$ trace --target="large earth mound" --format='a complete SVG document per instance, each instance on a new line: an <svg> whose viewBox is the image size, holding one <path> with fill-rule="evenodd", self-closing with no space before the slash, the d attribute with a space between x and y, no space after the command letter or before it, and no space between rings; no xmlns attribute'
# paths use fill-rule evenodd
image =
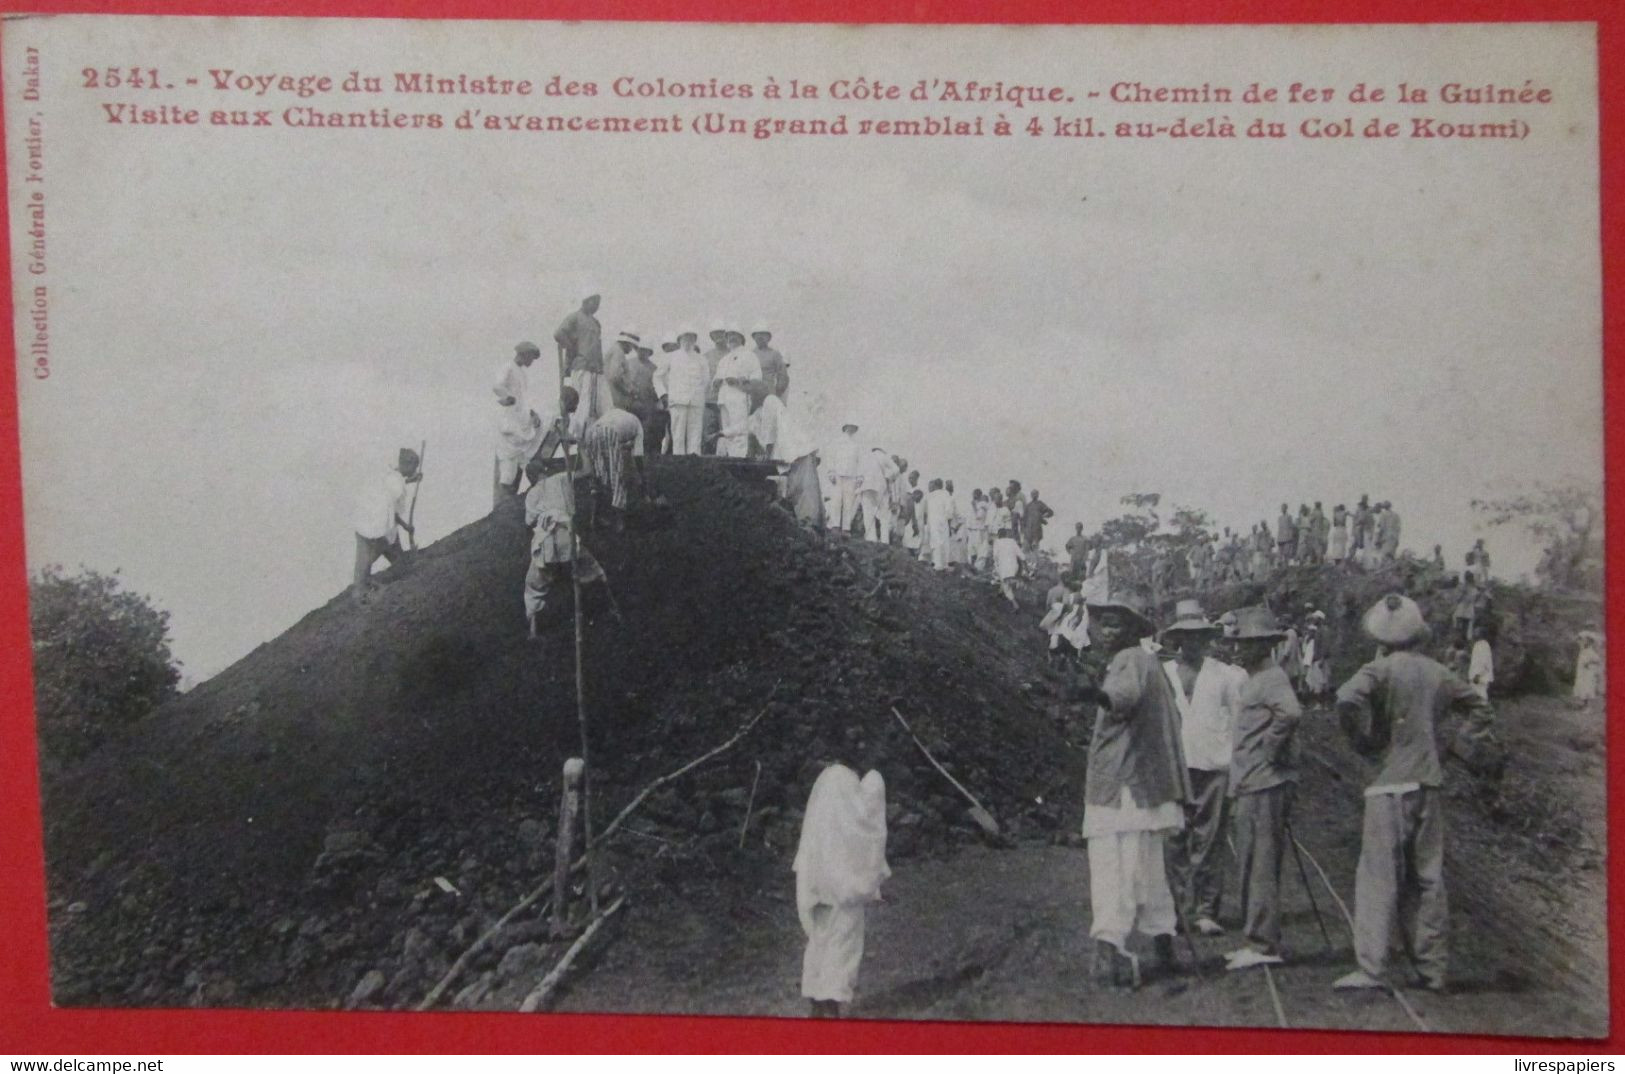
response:
<svg viewBox="0 0 1625 1074"><path fill-rule="evenodd" d="M339 596L46 788L54 988L58 1002L132 1004L403 1005L416 1002L455 955L550 870L561 761L579 752L570 617L562 615L539 644L525 641L520 593L529 539L516 503L430 546L364 610ZM932 769L890 713L896 705L943 764L996 814L1007 838L1047 838L1075 804L1057 684L1047 677L1031 614L1011 612L987 582L937 577L899 552L800 528L754 481L701 460L663 459L653 471L669 508L634 521L624 534L592 533L588 543L606 568L619 616L602 600L588 600L584 670L594 775L593 807L600 826L650 781L719 744L762 708L766 715L740 746L651 797L606 868L629 884L666 878L631 866L649 860L676 876L704 870L747 885L786 868L807 790L822 761L856 751L875 757L888 782L894 858L980 837L956 791Z"/></svg>

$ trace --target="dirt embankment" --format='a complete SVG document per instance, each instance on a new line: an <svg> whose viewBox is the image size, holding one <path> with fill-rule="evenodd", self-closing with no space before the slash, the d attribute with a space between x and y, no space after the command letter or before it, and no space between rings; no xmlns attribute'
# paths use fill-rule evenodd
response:
<svg viewBox="0 0 1625 1074"><path fill-rule="evenodd" d="M1201 978L1147 1001L1090 995L1084 982L1087 878L1075 833L1089 720L1045 663L1036 610L1011 613L988 582L937 575L900 552L805 531L750 484L700 463L666 460L657 474L670 511L589 541L608 571L620 617L589 601L586 670L599 826L652 780L720 743L765 706L763 721L737 748L650 799L600 858L599 881L634 892L612 941L587 956L567 1007L794 1014L798 932L787 894L800 807L823 760L866 754L886 775L897 903L877 918L875 970L858 1011L884 1017L1026 1018L1269 1024L1273 1012L1258 982ZM520 590L529 537L512 510L478 522L431 547L364 612L341 596L48 787L46 806L54 983L58 1003L409 1007L419 1002L460 953L550 872L560 764L580 749L567 618L538 645L524 642ZM1452 774L1450 869L1456 897L1454 936L1471 989L1431 1012L1457 1031L1592 1032L1604 994L1601 715L1534 698L1504 707L1514 778L1494 794ZM1344 749L1327 714L1305 729L1313 753L1297 827L1347 899L1358 851L1360 761ZM515 918L443 993L441 1006L511 1009L561 953L536 908ZM1346 937L1334 931L1335 949L1291 970L1295 1023L1403 1029L1398 1010L1318 999L1333 963L1347 962ZM1287 571L1269 583L1272 601L1315 603L1346 633L1359 609L1405 579ZM1013 849L984 846L961 801L893 721L891 706L904 711L935 754L995 812ZM1301 891L1288 908L1289 943L1309 952L1322 944ZM1366 657L1366 645L1334 633L1338 678ZM1207 594L1211 613L1256 596L1239 592Z"/></svg>
<svg viewBox="0 0 1625 1074"><path fill-rule="evenodd" d="M515 509L475 523L429 548L364 611L340 596L47 788L46 808L55 992L63 1003L237 1003L327 1006L344 1000L368 971L382 966L387 980L366 1001L394 1005L414 1002L451 957L546 873L561 761L579 751L568 617L538 645L524 641L520 591L529 537ZM663 460L656 476L672 507L619 534L591 534L588 542L607 570L621 617L590 601L585 667L599 824L651 780L726 739L764 705L768 714L740 749L652 798L622 845L646 852L680 838L683 866L749 873L737 845L748 805L747 851L775 862L793 846L798 810L823 759L870 754L888 775L895 857L936 850L974 838L962 801L929 767L889 714L895 704L948 767L981 795L1015 837L1054 829L1070 789L1062 738L1025 617L1005 611L987 583L938 578L897 551L852 544L803 529L747 482L690 460Z"/></svg>

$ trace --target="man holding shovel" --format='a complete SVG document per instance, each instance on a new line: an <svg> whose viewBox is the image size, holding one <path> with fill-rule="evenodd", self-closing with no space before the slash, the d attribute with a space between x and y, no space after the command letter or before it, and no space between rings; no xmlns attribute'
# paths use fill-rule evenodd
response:
<svg viewBox="0 0 1625 1074"><path fill-rule="evenodd" d="M1089 750L1083 835L1087 839L1095 978L1099 983L1136 988L1140 982L1139 960L1128 949L1128 938L1135 930L1151 936L1158 969L1170 972L1176 967L1173 939L1179 918L1165 872L1164 839L1184 825L1184 805L1193 797L1181 741L1176 700L1161 664L1139 642L1155 630L1137 595L1105 593L1087 603L1102 651L1110 656L1102 683L1084 688L1083 699L1099 706Z"/></svg>

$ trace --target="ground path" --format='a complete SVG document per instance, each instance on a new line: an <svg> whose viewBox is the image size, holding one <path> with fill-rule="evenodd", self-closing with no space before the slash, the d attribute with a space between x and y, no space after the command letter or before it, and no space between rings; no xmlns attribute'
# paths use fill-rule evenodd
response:
<svg viewBox="0 0 1625 1074"><path fill-rule="evenodd" d="M1226 973L1222 957L1239 943L1235 934L1194 940L1197 958L1193 971L1190 946L1179 940L1180 973L1129 992L1097 987L1089 979L1087 859L1082 846L1030 845L1007 850L970 845L939 859L896 862L883 904L873 909L855 1016L891 1019L1032 1021L1276 1027L1279 1023L1262 970ZM752 903L707 903L684 894L645 903L562 1001L559 1009L800 1017L806 1012L798 991L802 942L788 872L777 887L764 885ZM1411 987L1404 997L1432 1031L1577 1037L1604 1031L1606 993L1591 986L1605 977L1600 963L1547 965L1532 955L1551 941L1534 921L1528 885L1539 879L1497 857L1504 849L1464 837L1450 845L1453 977L1460 987L1443 997ZM1286 1020L1292 1027L1411 1032L1418 1028L1399 1003L1384 993L1334 993L1329 984L1353 966L1350 930L1312 865L1306 862L1312 892L1332 941L1328 951L1295 864L1289 856L1283 875L1285 938L1290 964L1272 970ZM1296 832L1350 907L1359 839L1360 806L1354 789L1313 763L1307 768L1296 812ZM1529 733L1558 726L1556 706L1546 703L1508 715L1509 722L1540 720ZM1237 909L1233 882L1222 915L1232 927ZM1567 920L1543 922L1572 936L1577 925ZM1457 800L1447 808L1466 815L1472 804ZM1601 898L1599 891L1573 900L1581 906ZM1581 945L1600 960L1600 945Z"/></svg>

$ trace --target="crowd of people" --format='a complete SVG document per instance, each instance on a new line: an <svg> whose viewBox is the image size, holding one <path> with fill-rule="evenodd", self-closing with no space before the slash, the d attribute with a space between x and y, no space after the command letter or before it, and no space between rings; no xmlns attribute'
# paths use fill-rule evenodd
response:
<svg viewBox="0 0 1625 1074"><path fill-rule="evenodd" d="M1297 731L1304 699L1331 702L1353 746L1372 761L1355 895L1356 970L1336 980L1339 988L1388 987L1390 941L1400 929L1427 988L1447 983L1442 773L1435 731L1447 708L1465 711L1470 735L1491 736L1488 555L1481 540L1469 554L1451 619L1467 672L1462 675L1420 652L1429 630L1416 602L1395 592L1368 610L1361 622L1377 655L1334 691L1325 614L1309 606L1293 614L1251 605L1210 620L1197 599L1179 601L1171 622L1158 632L1147 602L1114 582L1107 548L1079 526L1065 544L1066 562L1043 604L1051 657L1076 671L1083 702L1096 708L1084 790L1094 975L1111 986L1138 986L1144 975L1129 936L1149 935L1154 970L1176 973L1175 933L1221 935L1222 842L1233 840L1241 942L1226 960L1231 970L1281 962L1280 876L1300 767ZM815 441L786 402L791 367L761 323L747 336L725 321L712 325L705 353L693 328L682 326L659 341L627 329L603 346L598 294L589 291L557 328L558 373L532 384L540 347L521 342L497 372L494 501L499 507L525 491L523 517L533 533L522 592L530 634L560 583L591 584L604 576L581 537L601 523L618 528L634 502L654 496L644 455L658 452L774 462L786 505L802 522L859 540L892 545L940 570L983 574L1018 608L1016 580L1030 572L1054 510L1018 481L957 497L954 480L924 477L907 459L866 442L853 417L827 445ZM798 912L809 939L802 988L818 1016L850 1000L862 952L863 911L886 876L884 781L837 765L817 780L796 859ZM1275 525L1204 536L1188 551L1189 583L1198 591L1294 565L1383 564L1399 556L1400 519L1390 503L1362 496L1354 508L1283 504ZM420 453L402 448L392 469L367 483L357 507L355 593L364 601L375 559L399 559L399 533L414 534L409 491L422 479ZM1601 645L1582 649L1575 688L1600 693ZM1075 657L1090 648L1103 659L1104 673L1092 677Z"/></svg>

